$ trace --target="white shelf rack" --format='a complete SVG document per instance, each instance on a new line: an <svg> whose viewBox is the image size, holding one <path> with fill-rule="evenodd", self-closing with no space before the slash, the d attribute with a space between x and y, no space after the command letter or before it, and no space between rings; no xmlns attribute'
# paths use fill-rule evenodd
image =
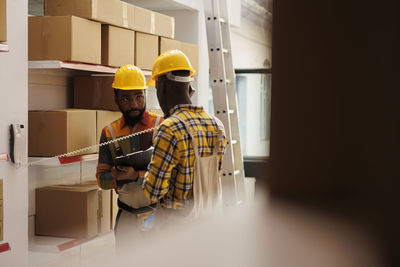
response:
<svg viewBox="0 0 400 267"><path fill-rule="evenodd" d="M41 60L37 61L28 61L28 69L64 69L71 70L84 71L98 73L114 74L119 68L114 67L99 65L89 64L85 63L73 62L54 60ZM143 70L144 74L147 76L151 75L151 71L147 70Z"/></svg>
<svg viewBox="0 0 400 267"><path fill-rule="evenodd" d="M59 253L64 251L81 245L93 241L97 241L106 240L112 236L115 231L111 230L105 233L101 233L95 236L87 238L81 238L77 239L73 238L66 238L46 236L36 236L30 237L29 242L29 251L36 252L55 253Z"/></svg>
<svg viewBox="0 0 400 267"><path fill-rule="evenodd" d="M8 52L9 51L8 46L8 44L6 43L1 43L0 41L0 52Z"/></svg>
<svg viewBox="0 0 400 267"><path fill-rule="evenodd" d="M57 157L59 158L51 157L53 158L49 157L48 158L44 157L28 157L28 161L29 165L50 166L59 166L67 164L84 162L91 161L97 161L98 159L98 155L99 154L95 153L93 154L89 154L81 155L66 157Z"/></svg>

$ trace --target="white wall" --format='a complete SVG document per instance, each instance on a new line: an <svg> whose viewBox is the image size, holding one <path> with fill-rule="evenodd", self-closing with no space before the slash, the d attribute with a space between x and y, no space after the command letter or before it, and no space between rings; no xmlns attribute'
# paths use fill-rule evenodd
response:
<svg viewBox="0 0 400 267"><path fill-rule="evenodd" d="M266 60L271 62L271 39L270 32L266 29L261 28L243 16L239 27L231 26L231 42L234 68L239 69L244 69L263 68ZM242 132L242 145L245 145L242 149L244 155L259 156L268 156L269 146L269 140L262 140L260 137L260 123L261 119L260 106L260 92L259 88L260 82L260 75L247 75L246 96L246 111L239 110L239 113L246 116L239 118L241 124L245 122L247 128L245 139Z"/></svg>
<svg viewBox="0 0 400 267"><path fill-rule="evenodd" d="M0 137L0 153L9 153L8 143L9 137L9 124L14 123L25 124L25 133L24 137L25 145L23 153L23 160L27 163L27 120L28 110L27 67L27 15L28 5L27 0L7 0L7 23L9 52L0 52ZM0 253L0 266L16 266L20 267L27 266L28 262L28 227L27 223L28 203L28 170L26 165L16 168L8 162L0 162L0 176L3 180L4 185L4 242L8 242L11 247L11 251Z"/></svg>

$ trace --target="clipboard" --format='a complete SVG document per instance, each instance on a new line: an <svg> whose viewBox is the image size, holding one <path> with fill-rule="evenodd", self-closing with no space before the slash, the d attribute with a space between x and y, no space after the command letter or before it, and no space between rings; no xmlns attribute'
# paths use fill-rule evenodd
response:
<svg viewBox="0 0 400 267"><path fill-rule="evenodd" d="M116 157L114 158L114 162L115 166L130 166L132 167L136 170L147 170L148 164L150 163L154 148L153 146L152 146L145 150L139 151L138 151L128 154L121 156Z"/></svg>

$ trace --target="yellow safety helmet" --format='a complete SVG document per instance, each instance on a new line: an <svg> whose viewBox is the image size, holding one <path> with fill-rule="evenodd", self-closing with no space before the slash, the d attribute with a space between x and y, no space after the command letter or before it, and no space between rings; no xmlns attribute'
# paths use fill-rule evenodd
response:
<svg viewBox="0 0 400 267"><path fill-rule="evenodd" d="M130 65L125 65L119 68L116 73L114 79L112 86L113 88L123 90L142 90L147 88L146 83L145 77L141 69L133 65L129 64Z"/></svg>
<svg viewBox="0 0 400 267"><path fill-rule="evenodd" d="M180 70L186 70L190 71L190 76L193 76L195 72L188 58L182 51L178 50L170 50L161 54L154 62L152 69L152 75L148 82L147 81L147 86L155 86L155 78L160 75L166 73L173 71Z"/></svg>

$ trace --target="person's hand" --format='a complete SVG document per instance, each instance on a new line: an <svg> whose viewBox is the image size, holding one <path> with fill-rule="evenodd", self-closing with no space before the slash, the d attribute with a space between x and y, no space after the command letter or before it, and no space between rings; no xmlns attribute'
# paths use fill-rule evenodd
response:
<svg viewBox="0 0 400 267"><path fill-rule="evenodd" d="M135 171L133 167L127 166L118 166L118 170L114 165L111 170L112 177L116 179L117 181L126 180L131 180L135 181L138 179L139 173L136 171Z"/></svg>

